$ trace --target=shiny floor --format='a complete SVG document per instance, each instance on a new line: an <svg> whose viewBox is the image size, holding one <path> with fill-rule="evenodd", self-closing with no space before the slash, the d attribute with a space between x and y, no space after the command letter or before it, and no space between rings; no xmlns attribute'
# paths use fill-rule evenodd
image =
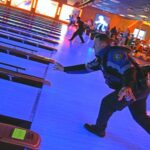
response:
<svg viewBox="0 0 150 150"><path fill-rule="evenodd" d="M150 150L150 137L132 118L127 108L119 112L116 112L112 117L109 122L107 130L107 134L105 138L100 138L87 131L83 128L84 123L95 123L102 98L112 91L105 84L101 72L95 72L87 74L77 74L79 75L69 74L53 70L53 65L46 65L5 54L0 53L0 61L2 62L9 63L26 68L25 74L26 73L40 77L43 77L51 82L51 86L44 85L42 89L37 88L1 79L0 80L0 114L2 114L26 120L32 120L32 129L40 134L42 139L40 150L117 150ZM65 36L61 38L61 43L58 48L58 52L52 55L53 58L65 66L70 65L85 63L93 59L94 55L92 47L93 42L84 34L85 43L81 44L78 36L71 44L68 40L71 36L74 28L68 28L64 25L63 31ZM52 56L46 51L40 51L40 55L47 56ZM148 110L150 112L150 101L147 102Z"/></svg>

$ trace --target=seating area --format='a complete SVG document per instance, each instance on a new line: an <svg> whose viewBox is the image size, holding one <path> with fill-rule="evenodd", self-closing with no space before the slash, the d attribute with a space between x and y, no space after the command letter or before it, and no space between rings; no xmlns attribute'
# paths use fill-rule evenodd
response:
<svg viewBox="0 0 150 150"><path fill-rule="evenodd" d="M126 44L120 45L121 41L122 40L118 38L118 40L116 36L115 40L112 36L112 39L110 36L111 40L112 46L124 46L130 49L131 49L132 56L136 58L137 59L139 59L146 62L150 62L150 48L147 44L145 47L147 48L144 48L144 45L139 43L139 44L136 45L136 43L135 45L136 41L132 41L134 42L130 44L132 45ZM104 32L95 31L97 30L91 29L86 27L85 30L85 34L92 40L94 40L94 38L97 34L102 33ZM138 46L142 47L140 48L142 49L138 49ZM123 33L119 33L118 37L121 36L119 35ZM130 40L129 38L128 40Z"/></svg>

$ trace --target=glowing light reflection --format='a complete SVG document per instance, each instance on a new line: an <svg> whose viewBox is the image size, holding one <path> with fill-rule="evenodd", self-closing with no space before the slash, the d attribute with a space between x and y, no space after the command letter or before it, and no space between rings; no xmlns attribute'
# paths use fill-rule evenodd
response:
<svg viewBox="0 0 150 150"><path fill-rule="evenodd" d="M55 18L58 6L58 4L60 3L49 0L38 0L38 3L36 9L36 13L42 14L50 17Z"/></svg>
<svg viewBox="0 0 150 150"><path fill-rule="evenodd" d="M61 11L61 13L59 19L65 22L69 22L69 15L72 15L76 17L81 15L81 10L77 8L67 5L63 4Z"/></svg>
<svg viewBox="0 0 150 150"><path fill-rule="evenodd" d="M12 0L11 2L11 6L12 6L23 9L27 10L31 10L31 5L32 7L33 0Z"/></svg>
<svg viewBox="0 0 150 150"><path fill-rule="evenodd" d="M7 0L0 0L0 3L5 4L6 4Z"/></svg>

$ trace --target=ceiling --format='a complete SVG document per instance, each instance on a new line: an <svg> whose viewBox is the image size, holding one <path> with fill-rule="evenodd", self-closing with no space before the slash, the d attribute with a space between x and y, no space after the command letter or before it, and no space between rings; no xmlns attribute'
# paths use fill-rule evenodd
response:
<svg viewBox="0 0 150 150"><path fill-rule="evenodd" d="M95 8L101 9L101 10L105 11L125 17L129 19L133 19L140 20L150 21L150 0L93 0L88 4Z"/></svg>

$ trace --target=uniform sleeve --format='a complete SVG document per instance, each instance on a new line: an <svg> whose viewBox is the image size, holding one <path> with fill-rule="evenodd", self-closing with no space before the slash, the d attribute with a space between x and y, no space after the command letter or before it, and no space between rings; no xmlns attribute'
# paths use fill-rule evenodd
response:
<svg viewBox="0 0 150 150"><path fill-rule="evenodd" d="M136 79L136 71L134 67L128 69L124 72L122 80L123 82L123 87L131 87L134 83L135 85Z"/></svg>
<svg viewBox="0 0 150 150"><path fill-rule="evenodd" d="M87 73L87 71L85 65L86 64L81 64L77 65L64 67L64 72L72 74L82 74Z"/></svg>
<svg viewBox="0 0 150 150"><path fill-rule="evenodd" d="M97 58L90 62L85 65L86 66L86 70L90 71L88 72L98 71L96 70L101 70L101 59L97 57Z"/></svg>
<svg viewBox="0 0 150 150"><path fill-rule="evenodd" d="M71 66L64 67L64 72L72 74L82 74L91 72L95 71L100 70L101 66L100 68L100 59L97 58L92 61L86 64L83 64Z"/></svg>
<svg viewBox="0 0 150 150"><path fill-rule="evenodd" d="M125 55L124 64L126 65L122 65L123 73L123 79L122 77L123 81L123 86L125 87L129 87L127 86L131 87L136 81L136 72L137 72L136 68L132 62L131 60L132 58L129 59L129 58L128 54Z"/></svg>

